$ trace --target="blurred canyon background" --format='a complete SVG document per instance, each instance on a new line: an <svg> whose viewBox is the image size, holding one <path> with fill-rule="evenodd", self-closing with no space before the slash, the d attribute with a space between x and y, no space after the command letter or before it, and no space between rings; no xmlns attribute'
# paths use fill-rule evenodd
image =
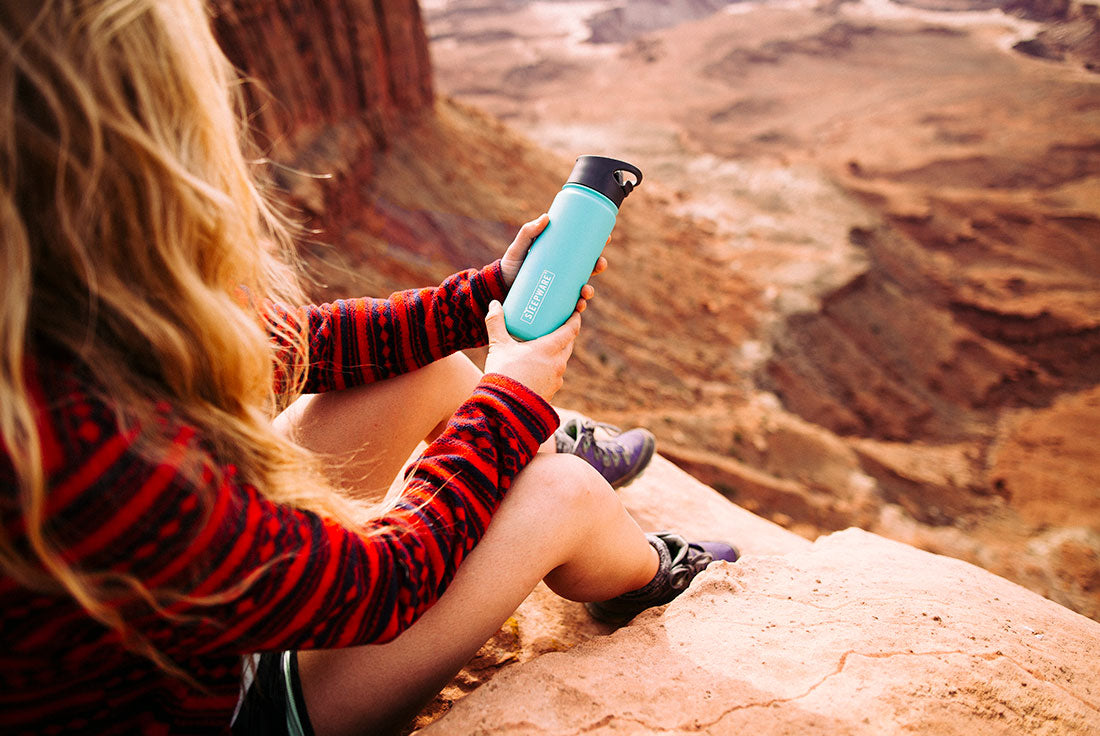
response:
<svg viewBox="0 0 1100 736"><path fill-rule="evenodd" d="M803 0L728 3L715 0L435 0L394 2L217 0L217 29L232 60L263 84L249 87L254 122L289 199L318 233L305 247L315 298L375 294L433 283L460 268L483 265L500 256L520 225L546 209L579 154L596 153L627 159L645 171L645 182L624 204L566 382L555 403L618 425L642 424L657 434L661 453L741 506L809 538L852 526L977 564L1096 620L1100 618L1100 18L1096 5L1072 0Z"/></svg>

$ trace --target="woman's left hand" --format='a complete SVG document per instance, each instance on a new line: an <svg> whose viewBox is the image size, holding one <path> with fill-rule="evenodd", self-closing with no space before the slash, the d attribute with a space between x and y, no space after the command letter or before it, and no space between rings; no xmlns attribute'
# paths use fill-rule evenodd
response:
<svg viewBox="0 0 1100 736"><path fill-rule="evenodd" d="M536 238L545 228L549 222L549 215L545 213L537 218L523 225L501 259L502 276L508 289L512 286L528 251ZM585 284L582 288L577 307L577 312L583 312L586 306L586 301L593 298L595 292L593 287L589 284ZM605 257L599 256L591 275L597 275L605 271L609 263Z"/></svg>

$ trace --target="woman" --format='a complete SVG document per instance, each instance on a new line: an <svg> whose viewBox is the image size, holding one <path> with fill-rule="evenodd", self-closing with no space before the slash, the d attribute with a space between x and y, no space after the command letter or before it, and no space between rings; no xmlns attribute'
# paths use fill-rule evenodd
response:
<svg viewBox="0 0 1100 736"><path fill-rule="evenodd" d="M589 424L552 437L558 418L548 402L559 387L591 288L586 286L573 317L555 334L523 344L508 337L499 306L545 216L525 225L499 262L455 275L436 288L306 307L288 260L288 230L257 188L243 153L230 68L215 44L200 0L15 0L0 5L0 207L3 237L0 393L0 617L0 730L6 732L210 732L387 732L400 728L473 654L540 580L607 620L618 621L673 598L714 555L734 559L732 548L691 545L672 535L642 535L596 467L555 447L593 441ZM637 434L606 441L602 450L644 465ZM431 441L385 505L380 497L420 439ZM487 343L490 347L484 375L456 351Z"/></svg>

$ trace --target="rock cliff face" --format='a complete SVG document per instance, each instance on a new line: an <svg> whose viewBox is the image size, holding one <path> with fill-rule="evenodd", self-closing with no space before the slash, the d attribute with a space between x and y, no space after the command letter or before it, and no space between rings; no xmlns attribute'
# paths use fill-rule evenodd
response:
<svg viewBox="0 0 1100 736"><path fill-rule="evenodd" d="M213 7L216 33L230 60L254 82L246 87L252 124L261 145L274 160L299 170L333 176L333 193L350 189L351 207L358 198L358 184L373 175L372 155L387 148L411 118L433 105L431 65L419 5L415 0L300 3L280 3L263 0L215 0ZM277 181L290 191L295 204L314 216L337 204L338 197L321 193L316 181L306 177L282 176Z"/></svg>
<svg viewBox="0 0 1100 736"><path fill-rule="evenodd" d="M262 0L216 0L215 7L216 32L231 61L266 86L271 98L258 111L260 129L272 135L356 119L364 123L379 148L384 148L396 130L402 114L429 107L433 98L429 54L417 0L302 3L279 3Z"/></svg>

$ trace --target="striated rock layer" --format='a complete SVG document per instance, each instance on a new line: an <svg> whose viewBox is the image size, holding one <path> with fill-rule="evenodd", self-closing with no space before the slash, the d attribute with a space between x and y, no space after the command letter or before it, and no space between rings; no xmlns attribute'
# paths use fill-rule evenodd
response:
<svg viewBox="0 0 1100 736"><path fill-rule="evenodd" d="M299 3L279 3L262 0L213 0L215 32L230 61L251 80L245 87L250 123L261 146L275 160L291 168L332 178L335 185L346 188L373 177L372 155L387 148L411 120L434 103L430 57L418 1L414 0ZM278 179L296 205L315 216L324 210L324 199L315 178L283 176Z"/></svg>
<svg viewBox="0 0 1100 736"><path fill-rule="evenodd" d="M267 87L271 104L261 106L252 124L271 135L312 125L340 123L355 117L366 124L380 148L395 134L400 114L430 106L433 98L430 61L417 0L382 2L275 3L262 0L215 0L216 33L231 62Z"/></svg>

